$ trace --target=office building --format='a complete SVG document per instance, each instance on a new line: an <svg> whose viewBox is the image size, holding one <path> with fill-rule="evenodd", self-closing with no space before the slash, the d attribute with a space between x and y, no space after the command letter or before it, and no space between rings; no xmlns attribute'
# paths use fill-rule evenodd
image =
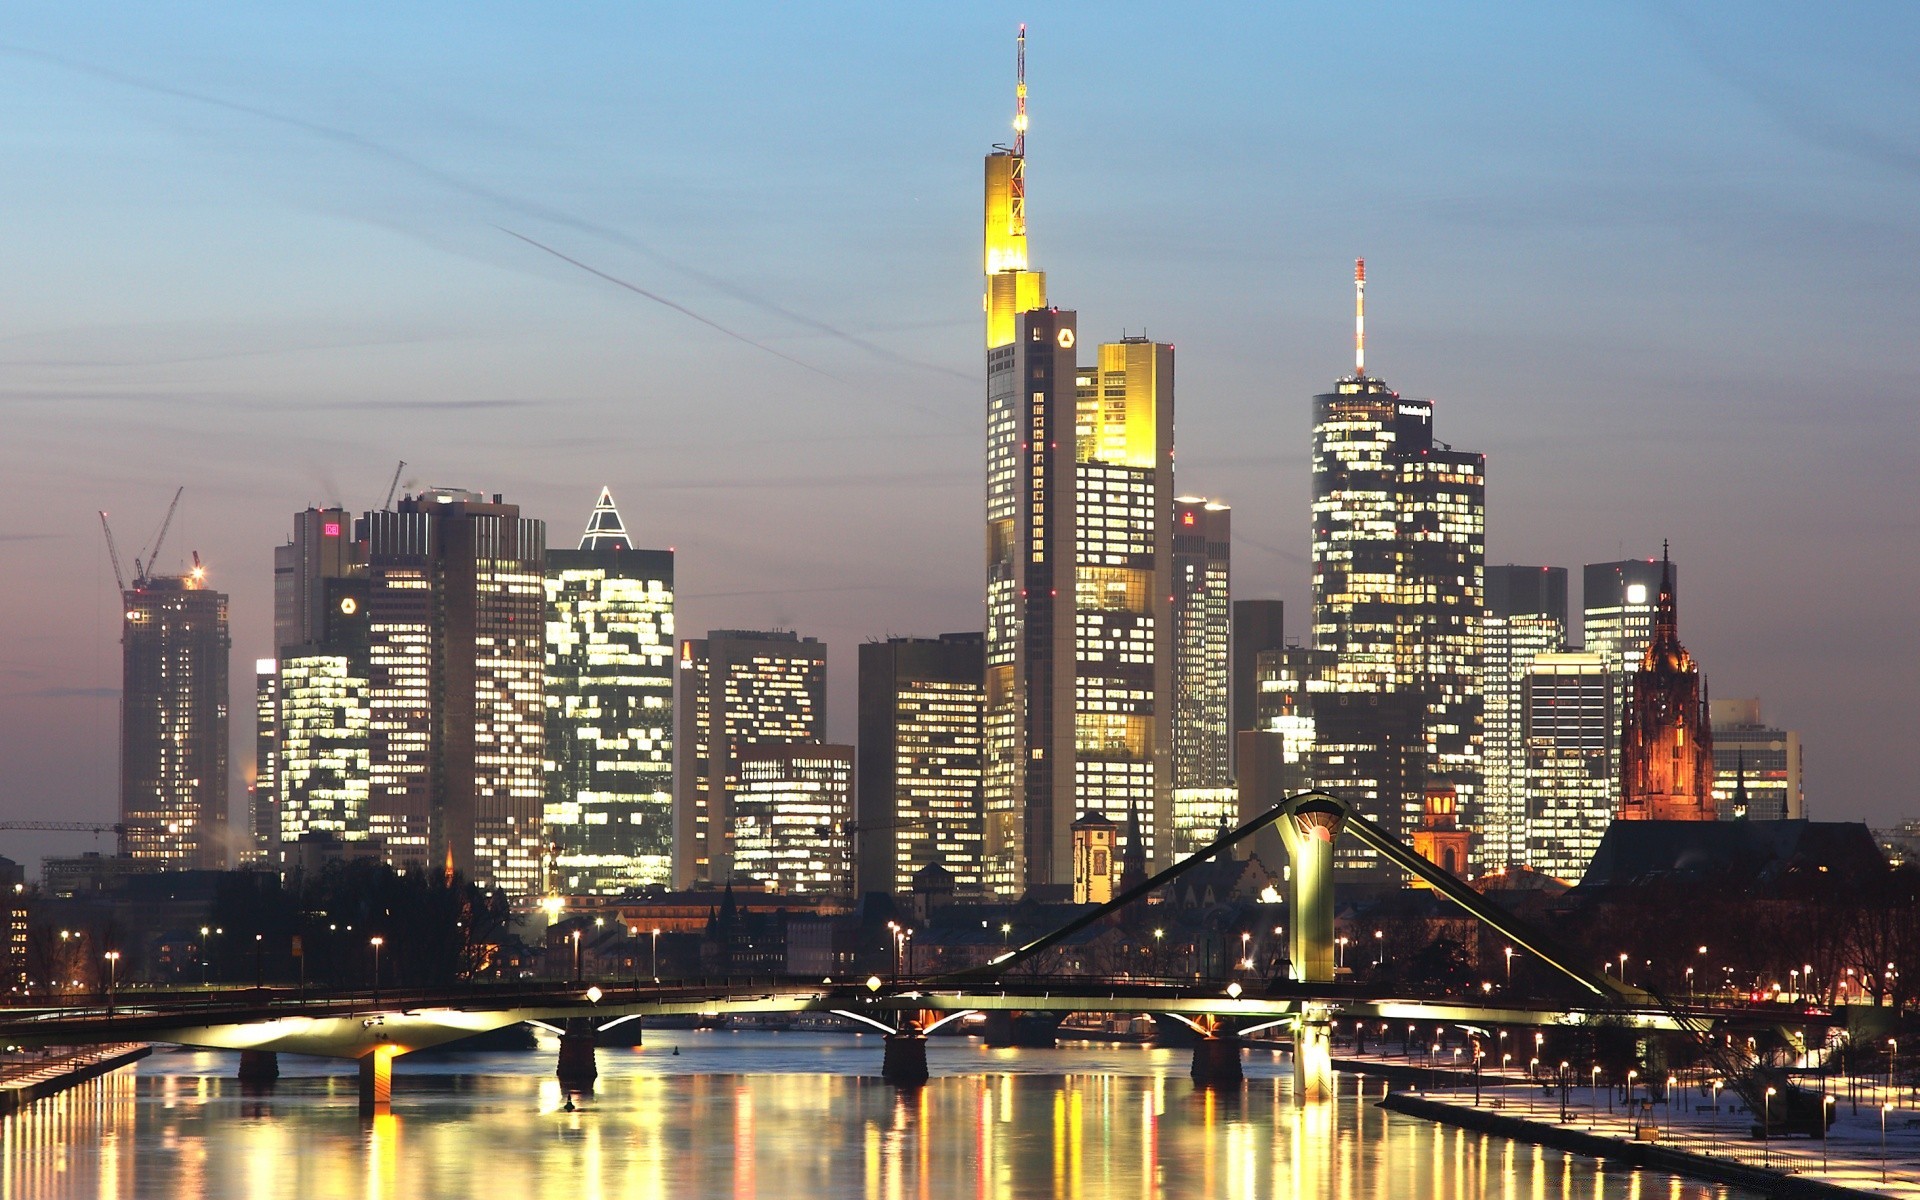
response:
<svg viewBox="0 0 1920 1200"><path fill-rule="evenodd" d="M1178 789L1219 789L1231 783L1229 746L1230 624L1230 508L1221 502L1188 496L1174 498L1172 550L1173 602L1173 788ZM1176 805L1175 824L1182 819Z"/></svg>
<svg viewBox="0 0 1920 1200"><path fill-rule="evenodd" d="M1563 568L1504 565L1486 567L1486 606L1482 676L1484 705L1482 825L1480 831L1481 861L1491 869L1526 861L1525 743L1523 729L1523 682L1537 655L1567 650L1567 571Z"/></svg>
<svg viewBox="0 0 1920 1200"><path fill-rule="evenodd" d="M1425 762L1417 769L1370 771L1379 794L1365 807L1391 834L1402 835L1422 816L1427 786L1452 788L1469 824L1481 824L1482 649L1484 602L1485 457L1435 440L1432 401L1405 398L1366 371L1364 353L1364 264L1356 264L1356 368L1313 402L1312 497L1313 646L1335 654L1332 692L1414 698ZM1408 706L1394 701L1377 709L1390 726L1373 733L1355 726L1342 734L1352 746L1371 745L1397 762ZM1363 710L1350 708L1343 721Z"/></svg>
<svg viewBox="0 0 1920 1200"><path fill-rule="evenodd" d="M159 868L220 869L226 865L228 824L229 658L228 597L206 585L204 572L197 564L188 576L142 576L123 594L120 817L125 855Z"/></svg>
<svg viewBox="0 0 1920 1200"><path fill-rule="evenodd" d="M951 875L956 895L979 896L983 881L983 799L984 637L978 633L951 633L935 639L897 638L860 645L856 854L857 892L906 893L918 872L935 862Z"/></svg>
<svg viewBox="0 0 1920 1200"><path fill-rule="evenodd" d="M1156 866L1171 860L1172 711L1172 513L1173 347L1131 338L1099 347L1092 366L1079 367L1075 313L1046 307L1045 276L1028 270L1025 174L1025 89L1022 69L1014 143L986 157L984 254L988 400L985 852L987 887L996 896L1018 896L1030 886L1072 883L1071 826L1082 804L1130 821Z"/></svg>
<svg viewBox="0 0 1920 1200"><path fill-rule="evenodd" d="M278 664L276 659L257 659L255 668L254 739L254 771L247 798L248 839L239 856L242 865L278 862L278 816L274 778L277 770Z"/></svg>
<svg viewBox="0 0 1920 1200"><path fill-rule="evenodd" d="M287 647L277 667L280 685L277 777L280 782L276 863L291 870L300 843L367 843L369 839L368 802L371 785L372 715L369 659L368 582L363 576L326 578L319 587L326 601L319 623L308 628L309 642Z"/></svg>
<svg viewBox="0 0 1920 1200"><path fill-rule="evenodd" d="M1710 699L1709 712L1713 743L1715 806L1719 819L1794 820L1806 819L1800 734L1770 726L1763 720L1759 698Z"/></svg>
<svg viewBox="0 0 1920 1200"><path fill-rule="evenodd" d="M400 501L395 510L367 514L371 777L367 809L369 832L390 863L459 873L474 883L524 898L542 888L544 735L545 527L501 499L459 489L431 488Z"/></svg>
<svg viewBox="0 0 1920 1200"><path fill-rule="evenodd" d="M1547 653L1536 654L1523 679L1522 716L1525 756L1522 779L1527 809L1525 866L1570 883L1580 880L1612 819L1610 775L1616 692L1608 658L1600 653Z"/></svg>
<svg viewBox="0 0 1920 1200"><path fill-rule="evenodd" d="M1259 657L1264 651L1284 649L1284 602L1274 599L1234 600L1231 605L1231 676L1230 681L1231 731L1234 737L1231 765L1237 780L1238 733L1262 727L1260 715Z"/></svg>
<svg viewBox="0 0 1920 1200"><path fill-rule="evenodd" d="M1657 595L1652 637L1627 682L1620 745L1620 793L1615 815L1621 820L1713 820L1717 815L1712 785L1715 769L1712 731L1708 719L1704 678L1677 636L1677 605L1670 569L1663 552L1663 574Z"/></svg>
<svg viewBox="0 0 1920 1200"><path fill-rule="evenodd" d="M757 883L779 894L848 896L853 890L852 842L849 833L853 812L854 747L843 745L789 742L740 745L733 758L737 779L732 799L732 875L743 882Z"/></svg>
<svg viewBox="0 0 1920 1200"><path fill-rule="evenodd" d="M673 551L633 548L609 490L601 489L578 548L546 551L545 801L543 819L551 861L546 885L565 895L620 894L635 888L672 881L674 596Z"/></svg>
<svg viewBox="0 0 1920 1200"><path fill-rule="evenodd" d="M734 799L740 786L739 755L746 746L825 742L826 723L826 646L788 631L719 630L701 639L682 639L678 653L674 770L673 870L676 888L723 884L733 878Z"/></svg>

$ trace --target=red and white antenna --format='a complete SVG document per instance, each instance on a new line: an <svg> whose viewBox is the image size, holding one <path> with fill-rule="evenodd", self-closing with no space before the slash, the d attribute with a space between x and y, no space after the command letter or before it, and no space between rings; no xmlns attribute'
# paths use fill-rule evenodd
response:
<svg viewBox="0 0 1920 1200"><path fill-rule="evenodd" d="M1024 157L1024 141L1028 123L1026 106L1027 92L1025 77L1025 55L1026 25L1021 23L1017 38L1017 59L1016 114L1014 120L1015 137L1012 152L1015 157Z"/></svg>
<svg viewBox="0 0 1920 1200"><path fill-rule="evenodd" d="M1356 307L1355 312L1355 374L1357 378L1365 378L1365 347L1364 296L1365 274L1364 259L1356 259L1355 274Z"/></svg>

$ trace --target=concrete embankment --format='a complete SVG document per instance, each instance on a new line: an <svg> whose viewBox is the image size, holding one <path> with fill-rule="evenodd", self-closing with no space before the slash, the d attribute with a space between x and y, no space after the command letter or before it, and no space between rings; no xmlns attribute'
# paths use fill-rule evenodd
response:
<svg viewBox="0 0 1920 1200"><path fill-rule="evenodd" d="M37 1100L53 1095L147 1057L153 1049L145 1043L123 1043L92 1048L31 1063L8 1064L0 1073L0 1113L11 1113Z"/></svg>
<svg viewBox="0 0 1920 1200"><path fill-rule="evenodd" d="M1632 1142L1598 1136L1577 1129L1518 1118L1402 1092L1389 1093L1380 1103L1383 1108L1420 1118L1529 1143L1545 1145L1586 1156L1744 1188L1784 1200L1855 1200L1870 1193L1809 1178L1680 1151L1653 1143Z"/></svg>

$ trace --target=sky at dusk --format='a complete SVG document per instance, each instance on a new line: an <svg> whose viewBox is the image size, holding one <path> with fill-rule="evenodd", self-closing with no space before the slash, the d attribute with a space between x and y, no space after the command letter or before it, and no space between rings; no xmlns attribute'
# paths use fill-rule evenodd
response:
<svg viewBox="0 0 1920 1200"><path fill-rule="evenodd" d="M1805 735L1809 814L1886 825L1920 813L1920 519L1920 75L1920 8L1909 4L1219 5L1198 13L1162 5L100 5L11 2L0 20L0 819L115 819L119 608L95 510L109 510L125 556L151 539L175 486L187 487L160 569L198 550L232 603L236 820L251 755L251 671L271 643L271 551L307 504L377 507L400 458L405 482L503 492L570 546L605 483L639 543L678 549L679 631L787 626L830 644L832 733L852 739L859 641L982 627L981 155L1010 136L1014 25L1030 22L1029 216L1033 258L1088 339L1143 333L1178 345L1178 487L1234 506L1234 595L1286 599L1290 632L1306 634L1309 397L1351 367L1351 260L1369 260L1369 369L1407 395L1435 398L1437 437L1488 454L1488 561L1566 565L1658 554L1663 537L1682 566L1681 631L1718 697L1761 696L1768 718ZM0 833L0 853L27 863L111 840Z"/></svg>

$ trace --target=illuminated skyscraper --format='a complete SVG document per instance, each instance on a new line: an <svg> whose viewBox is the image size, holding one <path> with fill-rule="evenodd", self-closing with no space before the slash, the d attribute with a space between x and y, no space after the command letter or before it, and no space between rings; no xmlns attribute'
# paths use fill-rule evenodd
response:
<svg viewBox="0 0 1920 1200"><path fill-rule="evenodd" d="M1623 820L1713 820L1717 815L1713 793L1714 755L1704 681L1697 666L1677 636L1677 605L1669 567L1663 554L1663 575L1656 601L1652 638L1627 682L1620 746L1621 781L1616 816Z"/></svg>
<svg viewBox="0 0 1920 1200"><path fill-rule="evenodd" d="M732 812L733 875L780 893L849 896L853 886L852 844L849 836L853 807L854 747L814 743L740 745L735 758L736 776Z"/></svg>
<svg viewBox="0 0 1920 1200"><path fill-rule="evenodd" d="M1772 727L1763 722L1759 698L1711 699L1710 708L1715 774L1713 788L1719 819L1805 820L1801 742L1799 733Z"/></svg>
<svg viewBox="0 0 1920 1200"><path fill-rule="evenodd" d="M564 894L619 894L635 887L670 882L672 845L674 600L673 551L633 549L609 491L602 488L578 549L549 549L546 558L546 797L543 822L553 858L548 883Z"/></svg>
<svg viewBox="0 0 1920 1200"><path fill-rule="evenodd" d="M290 859L294 843L311 841L365 844L369 839L368 801L371 787L372 714L369 656L368 582L363 576L325 579L317 589L325 602L319 623L309 627L309 641L284 648L280 666L278 778L281 784L277 836L283 864Z"/></svg>
<svg viewBox="0 0 1920 1200"><path fill-rule="evenodd" d="M278 862L278 814L274 781L277 769L278 665L276 659L257 659L255 670L256 685L254 710L255 732L254 777L248 789L248 842L240 857L243 864Z"/></svg>
<svg viewBox="0 0 1920 1200"><path fill-rule="evenodd" d="M725 883L734 876L734 806L741 784L739 757L743 747L824 742L826 714L826 647L820 641L788 632L720 630L702 639L682 639L679 649L672 854L675 887Z"/></svg>
<svg viewBox="0 0 1920 1200"><path fill-rule="evenodd" d="M1655 559L1589 564L1583 569L1583 650L1603 655L1617 678L1623 680L1637 665L1652 637L1656 604L1662 577L1662 564ZM1670 583L1677 598L1678 567L1668 564Z"/></svg>
<svg viewBox="0 0 1920 1200"><path fill-rule="evenodd" d="M457 489L430 489L367 516L371 745L368 829L390 862L459 872L474 883L520 897L536 894L541 881L544 738L545 526L520 515L518 506Z"/></svg>
<svg viewBox="0 0 1920 1200"><path fill-rule="evenodd" d="M1526 813L1523 684L1529 667L1539 654L1564 652L1567 638L1567 571L1563 568L1503 565L1486 567L1486 605L1483 665L1484 715L1483 771L1484 793L1481 860L1493 868L1526 861Z"/></svg>
<svg viewBox="0 0 1920 1200"><path fill-rule="evenodd" d="M1230 509L1225 504L1197 497L1174 498L1173 572L1174 676L1174 787L1179 788L1223 787L1230 783L1229 758Z"/></svg>
<svg viewBox="0 0 1920 1200"><path fill-rule="evenodd" d="M1523 678L1522 719L1525 753L1522 774L1526 811L1524 864L1552 877L1571 882L1581 879L1612 818L1610 771L1613 760L1614 687L1604 655L1548 652L1535 655Z"/></svg>
<svg viewBox="0 0 1920 1200"><path fill-rule="evenodd" d="M205 586L200 567L185 576L144 576L123 594L123 663L120 818L126 855L167 868L224 868L228 824L229 636L227 595Z"/></svg>
<svg viewBox="0 0 1920 1200"><path fill-rule="evenodd" d="M1423 772L1373 771L1382 792L1372 813L1392 833L1401 834L1424 812L1426 787L1451 787L1470 825L1481 823L1481 684L1485 503L1484 455L1457 450L1434 439L1432 402L1405 398L1365 371L1363 311L1364 265L1356 266L1356 362L1354 372L1314 399L1312 536L1313 644L1336 655L1332 691L1418 697L1425 760ZM1352 729L1353 744L1398 745L1400 707L1386 704L1379 711L1395 718L1377 739Z"/></svg>
<svg viewBox="0 0 1920 1200"><path fill-rule="evenodd" d="M1083 806L1136 821L1154 863L1170 861L1172 721L1172 534L1173 347L1135 339L1100 346L1094 365L1079 367L1075 313L1047 308L1043 275L1027 270L1024 135L1026 129L1023 31L1015 142L986 159L987 553L985 854L987 886L996 895L1017 895L1033 885L1072 883L1071 826Z"/></svg>
<svg viewBox="0 0 1920 1200"><path fill-rule="evenodd" d="M899 638L862 644L859 653L859 760L856 832L858 891L906 893L918 871L935 862L951 874L956 893L977 896L982 885L982 746L984 643L981 633L955 633L935 639Z"/></svg>

